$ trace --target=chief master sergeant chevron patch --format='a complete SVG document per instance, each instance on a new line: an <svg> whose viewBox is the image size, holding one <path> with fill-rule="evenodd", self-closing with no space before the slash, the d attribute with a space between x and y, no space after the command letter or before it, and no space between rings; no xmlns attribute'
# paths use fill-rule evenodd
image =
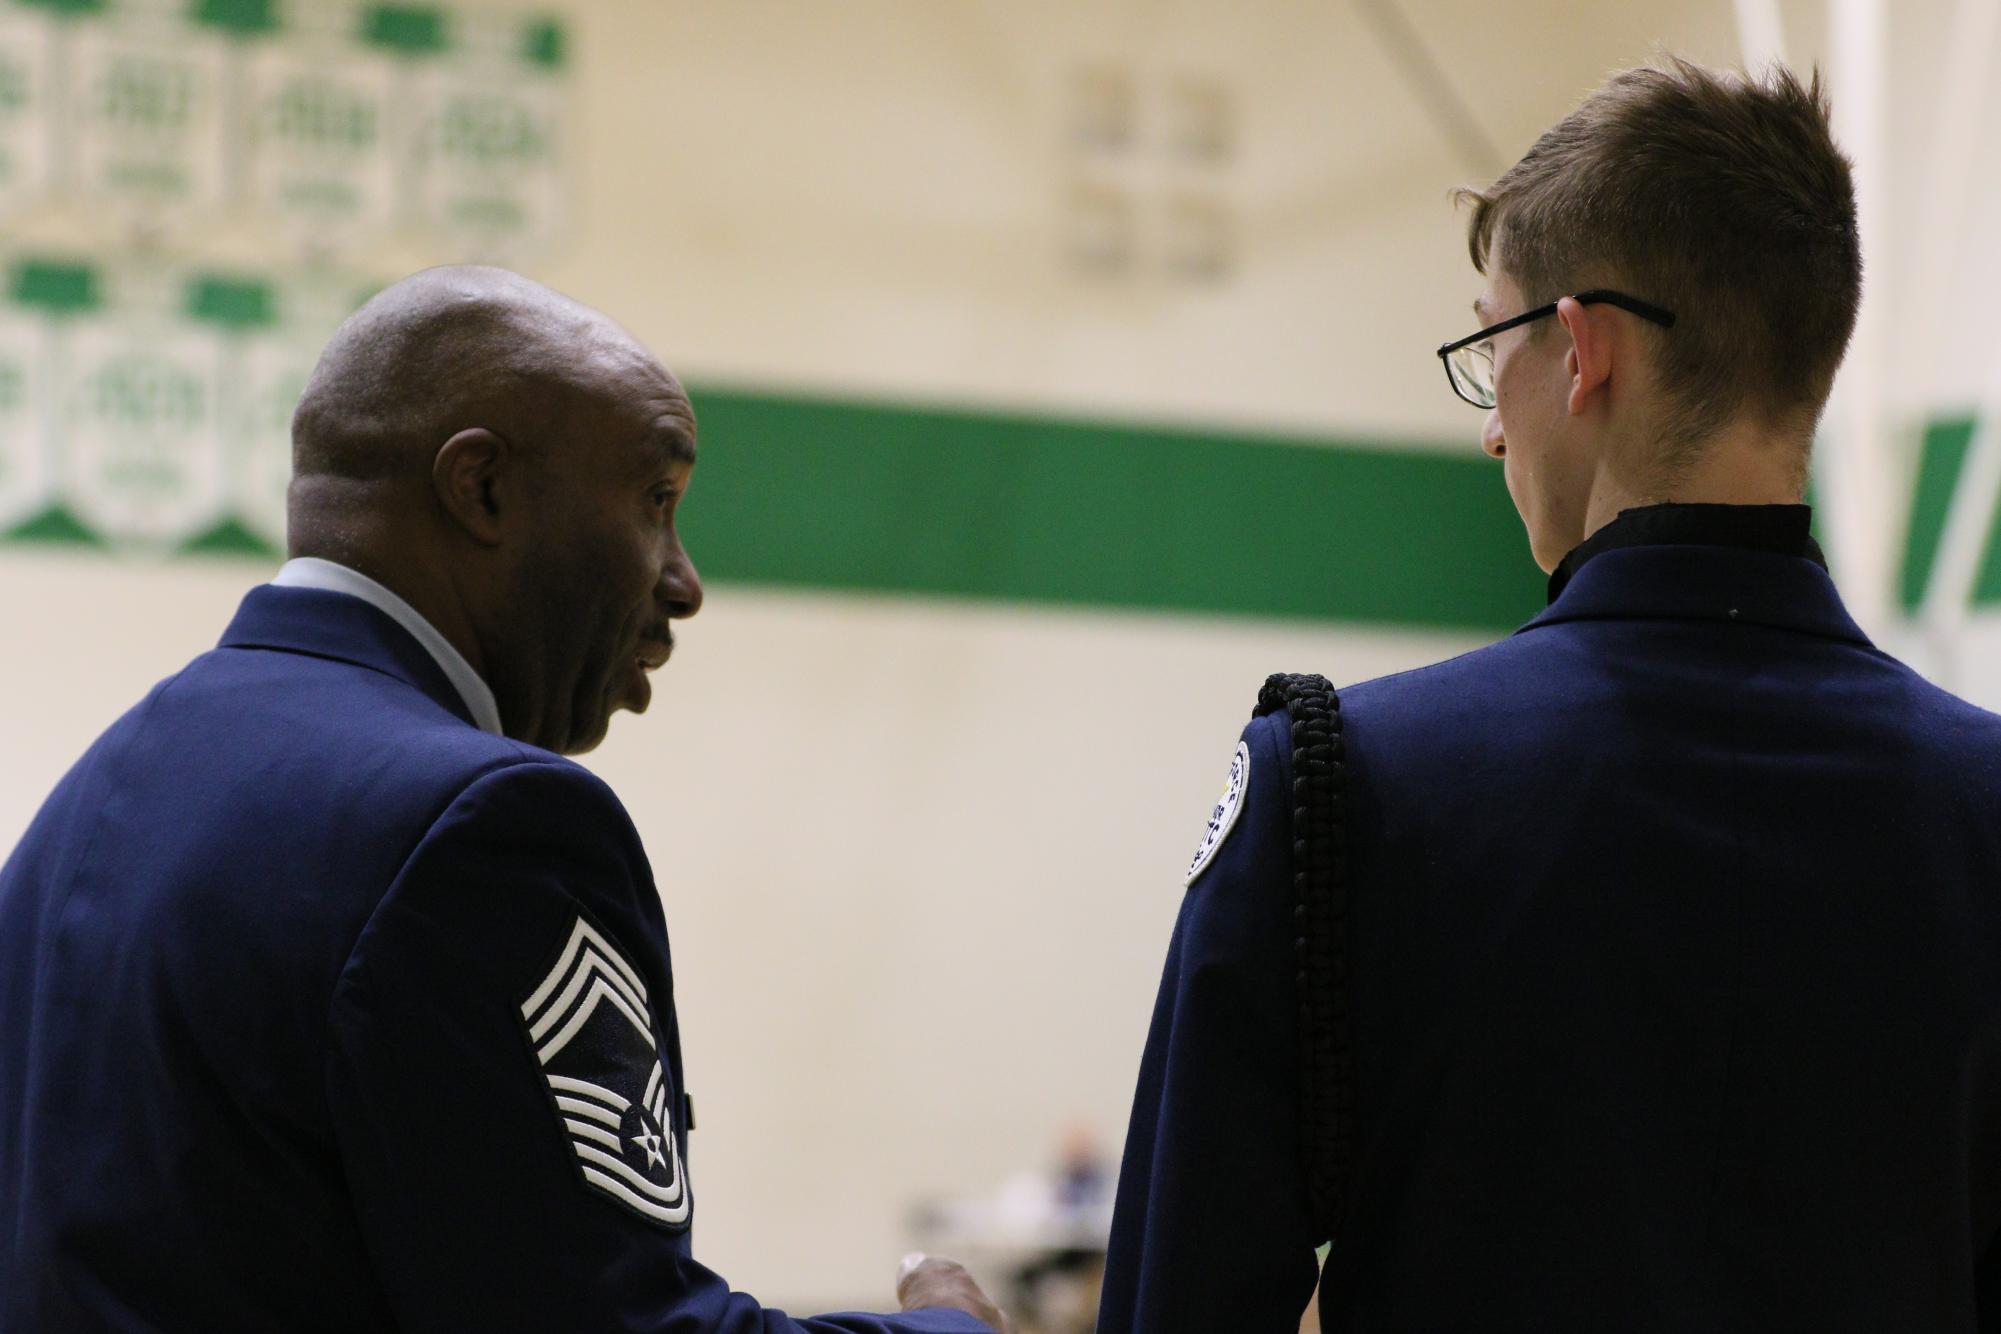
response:
<svg viewBox="0 0 2001 1334"><path fill-rule="evenodd" d="M580 915L553 966L520 1007L527 1035L548 1086L567 1143L585 1184L651 1222L676 1231L686 1227L692 1208L672 1119L677 1100L653 1029L646 988L639 974L604 936Z"/></svg>

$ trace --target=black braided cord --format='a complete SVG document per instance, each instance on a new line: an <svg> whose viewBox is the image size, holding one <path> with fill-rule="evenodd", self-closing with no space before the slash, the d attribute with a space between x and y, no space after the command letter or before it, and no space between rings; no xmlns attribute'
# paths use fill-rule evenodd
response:
<svg viewBox="0 0 2001 1334"><path fill-rule="evenodd" d="M1283 710L1289 715L1293 784L1293 854L1302 1103L1301 1152L1317 1234L1333 1241L1352 1167L1354 1148L1354 1074L1347 1000L1346 904L1347 845L1344 824L1344 744L1338 696L1328 679L1314 674L1273 674L1260 691L1256 713L1260 717Z"/></svg>

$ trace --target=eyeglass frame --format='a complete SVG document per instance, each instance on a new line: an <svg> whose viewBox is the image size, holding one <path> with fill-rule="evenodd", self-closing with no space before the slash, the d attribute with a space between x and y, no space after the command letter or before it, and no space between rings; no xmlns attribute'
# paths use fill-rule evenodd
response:
<svg viewBox="0 0 2001 1334"><path fill-rule="evenodd" d="M1554 314L1564 299L1573 299L1583 305L1609 304L1650 321L1665 329L1671 329L1678 319L1672 312L1648 302L1610 289L1593 289L1562 298L1490 326L1464 338L1443 345L1436 351L1455 396L1477 408L1488 411L1495 405L1476 401L1461 391L1449 360L1451 354L1503 332Z"/></svg>

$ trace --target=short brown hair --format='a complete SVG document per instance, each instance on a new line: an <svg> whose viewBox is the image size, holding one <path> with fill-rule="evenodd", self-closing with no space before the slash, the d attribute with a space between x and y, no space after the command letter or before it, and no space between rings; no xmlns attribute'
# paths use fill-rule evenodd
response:
<svg viewBox="0 0 2001 1334"><path fill-rule="evenodd" d="M1655 330L1663 390L1672 404L1662 443L1694 445L1742 412L1810 430L1825 402L1856 322L1862 267L1851 166L1831 137L1828 103L1817 70L1807 86L1782 66L1755 80L1670 57L1662 65L1620 71L1553 128L1487 190L1458 192L1473 203L1468 245L1477 270L1496 257L1532 307L1591 286L1616 286L1677 314L1672 331Z"/></svg>

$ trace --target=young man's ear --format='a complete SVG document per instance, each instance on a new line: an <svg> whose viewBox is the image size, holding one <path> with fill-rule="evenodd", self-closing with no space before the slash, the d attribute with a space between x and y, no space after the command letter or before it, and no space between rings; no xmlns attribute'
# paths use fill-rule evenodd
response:
<svg viewBox="0 0 2001 1334"><path fill-rule="evenodd" d="M432 470L433 489L446 515L473 540L487 546L497 545L502 538L504 512L509 498L510 473L519 463L506 439L483 427L460 431L446 441L434 458Z"/></svg>
<svg viewBox="0 0 2001 1334"><path fill-rule="evenodd" d="M1615 316L1610 306L1588 307L1568 296L1559 301L1556 317L1568 334L1571 345L1566 353L1565 367L1571 382L1567 408L1571 415L1580 415L1594 395L1606 387L1612 374L1613 332L1611 321Z"/></svg>

